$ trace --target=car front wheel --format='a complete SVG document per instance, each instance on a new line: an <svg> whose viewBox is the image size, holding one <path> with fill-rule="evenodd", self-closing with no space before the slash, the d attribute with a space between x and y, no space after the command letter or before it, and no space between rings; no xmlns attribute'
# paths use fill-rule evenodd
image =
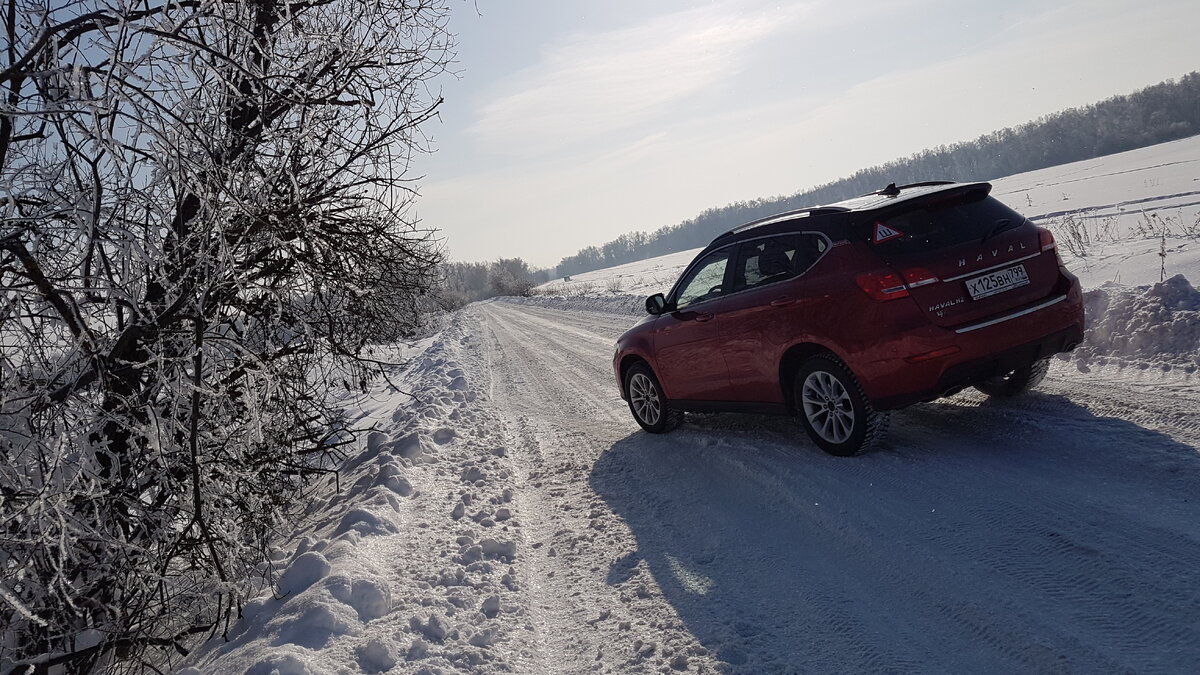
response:
<svg viewBox="0 0 1200 675"><path fill-rule="evenodd" d="M795 406L802 423L811 439L825 451L836 456L853 456L872 448L884 436L889 418L889 413L876 411L864 394L857 380L845 365L832 356L820 355L809 359L802 364L795 377L794 388Z"/></svg>
<svg viewBox="0 0 1200 675"><path fill-rule="evenodd" d="M660 384L649 367L644 363L638 363L628 370L625 381L629 407L635 419L644 430L651 433L664 433L678 427L682 420L682 413L669 406Z"/></svg>

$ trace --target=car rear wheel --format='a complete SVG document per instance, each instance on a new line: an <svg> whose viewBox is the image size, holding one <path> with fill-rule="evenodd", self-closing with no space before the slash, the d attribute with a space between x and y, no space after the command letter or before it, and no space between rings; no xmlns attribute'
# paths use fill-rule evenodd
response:
<svg viewBox="0 0 1200 675"><path fill-rule="evenodd" d="M1023 393L1036 386L1043 380L1049 370L1050 360L1046 358L1034 362L1028 365L1014 370L1006 374L993 377L976 384L975 388L989 396L998 397L1010 397Z"/></svg>
<svg viewBox="0 0 1200 675"><path fill-rule="evenodd" d="M626 390L630 409L635 419L644 430L651 433L665 433L679 426L682 421L682 413L669 406L660 384L649 367L644 363L638 363L630 368L626 375Z"/></svg>
<svg viewBox="0 0 1200 675"><path fill-rule="evenodd" d="M823 355L810 358L802 364L795 377L794 390L795 407L808 434L819 447L834 456L853 456L871 449L885 434L890 414L875 410L863 392L857 380L845 365L833 357Z"/></svg>

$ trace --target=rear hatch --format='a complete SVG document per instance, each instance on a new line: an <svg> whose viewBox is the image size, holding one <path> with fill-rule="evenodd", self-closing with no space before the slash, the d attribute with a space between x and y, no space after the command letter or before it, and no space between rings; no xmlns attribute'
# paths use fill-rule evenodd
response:
<svg viewBox="0 0 1200 675"><path fill-rule="evenodd" d="M1059 278L1057 254L1050 240L1042 241L1041 229L1013 210L988 195L990 184L973 184L930 194L875 211L867 224L869 245L907 284L909 293L931 322L941 326L956 326L1013 310L1048 296Z"/></svg>

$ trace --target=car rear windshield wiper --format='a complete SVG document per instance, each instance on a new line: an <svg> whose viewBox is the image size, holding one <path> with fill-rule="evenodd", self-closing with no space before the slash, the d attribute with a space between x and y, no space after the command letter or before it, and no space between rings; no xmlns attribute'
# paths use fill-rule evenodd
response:
<svg viewBox="0 0 1200 675"><path fill-rule="evenodd" d="M1014 223L1014 221L1008 218L1002 218L996 222L995 226L986 234L981 238L980 242L981 244L1007 230L1012 229L1020 225L1021 223Z"/></svg>

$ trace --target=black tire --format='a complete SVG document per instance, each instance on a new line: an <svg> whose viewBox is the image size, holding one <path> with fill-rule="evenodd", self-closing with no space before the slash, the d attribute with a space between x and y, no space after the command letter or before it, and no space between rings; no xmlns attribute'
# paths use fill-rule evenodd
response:
<svg viewBox="0 0 1200 675"><path fill-rule="evenodd" d="M1028 365L1014 370L1006 374L993 377L974 385L977 390L992 397L1012 397L1023 393L1038 385L1045 377L1049 369L1050 359L1046 358L1034 362Z"/></svg>
<svg viewBox="0 0 1200 675"><path fill-rule="evenodd" d="M833 456L854 456L870 450L885 436L890 413L876 411L865 395L858 381L845 365L831 355L817 355L802 363L795 377L793 387L795 411L812 441Z"/></svg>
<svg viewBox="0 0 1200 675"><path fill-rule="evenodd" d="M648 365L644 363L637 363L628 370L625 376L625 389L630 410L634 418L643 429L651 433L666 433L678 427L682 421L682 412L674 409L669 406L661 385Z"/></svg>

